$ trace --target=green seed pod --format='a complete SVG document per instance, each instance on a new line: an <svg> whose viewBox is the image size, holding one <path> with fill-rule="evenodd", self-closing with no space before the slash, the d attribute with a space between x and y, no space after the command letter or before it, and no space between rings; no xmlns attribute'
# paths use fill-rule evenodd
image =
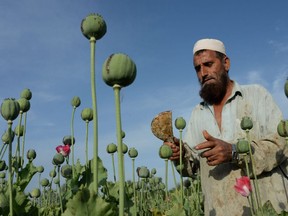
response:
<svg viewBox="0 0 288 216"><path fill-rule="evenodd" d="M244 130L249 130L253 128L253 123L251 118L247 116L244 116L241 121L241 129Z"/></svg>
<svg viewBox="0 0 288 216"><path fill-rule="evenodd" d="M59 165L58 166L62 164L64 161L65 160L63 155L60 153L56 153L53 158L53 163L54 161L55 165Z"/></svg>
<svg viewBox="0 0 288 216"><path fill-rule="evenodd" d="M128 154L130 158L136 158L138 155L138 151L133 147L129 149Z"/></svg>
<svg viewBox="0 0 288 216"><path fill-rule="evenodd" d="M51 170L49 173L49 176L52 178L56 177L56 173L57 174L55 170Z"/></svg>
<svg viewBox="0 0 288 216"><path fill-rule="evenodd" d="M128 146L124 143L122 143L122 150L123 154L126 154L128 151Z"/></svg>
<svg viewBox="0 0 288 216"><path fill-rule="evenodd" d="M20 125L22 126L18 125L14 128L14 132L16 136L23 136L24 134L24 129L25 131L24 126L25 125Z"/></svg>
<svg viewBox="0 0 288 216"><path fill-rule="evenodd" d="M137 71L136 66L132 59L127 56L127 55L119 53L115 54L113 54L108 57L104 63L102 69L102 77L105 83L108 85L113 87L116 84L122 86L120 87L125 87L129 85L135 80Z"/></svg>
<svg viewBox="0 0 288 216"><path fill-rule="evenodd" d="M87 17L82 20L81 25L81 29L82 33L86 38L90 40L92 38L90 37L94 37L97 40L101 39L105 34L107 30L107 27L105 22L101 15L92 13L94 14L91 14L87 16Z"/></svg>
<svg viewBox="0 0 288 216"><path fill-rule="evenodd" d="M189 188L191 185L191 181L189 179L185 179L183 183L183 185L187 188Z"/></svg>
<svg viewBox="0 0 288 216"><path fill-rule="evenodd" d="M280 136L283 137L288 137L288 120L281 120L278 125L277 127L277 131Z"/></svg>
<svg viewBox="0 0 288 216"><path fill-rule="evenodd" d="M30 149L27 151L27 155L26 155L28 160L31 161L33 161L36 157L37 155L35 150L34 149Z"/></svg>
<svg viewBox="0 0 288 216"><path fill-rule="evenodd" d="M284 86L284 92L287 98L288 98L288 78L287 78L285 83Z"/></svg>
<svg viewBox="0 0 288 216"><path fill-rule="evenodd" d="M11 121L15 120L18 116L20 111L20 106L18 102L15 99L11 98L7 98L9 99L4 99L4 100L1 105L1 114L3 118L7 121Z"/></svg>
<svg viewBox="0 0 288 216"><path fill-rule="evenodd" d="M150 174L149 169L145 166L141 166L138 170L138 176L141 178L148 178Z"/></svg>
<svg viewBox="0 0 288 216"><path fill-rule="evenodd" d="M42 187L47 187L49 184L49 180L46 178L45 178L41 180L40 183Z"/></svg>
<svg viewBox="0 0 288 216"><path fill-rule="evenodd" d="M93 120L93 110L90 108L86 108L84 109L83 109L81 113L81 117L84 121L88 122Z"/></svg>
<svg viewBox="0 0 288 216"><path fill-rule="evenodd" d="M64 145L70 145L71 147L72 143L72 136L68 135L69 136L64 136L62 141ZM75 144L75 137L73 137L73 144Z"/></svg>
<svg viewBox="0 0 288 216"><path fill-rule="evenodd" d="M164 144L160 147L159 152L159 156L163 159L167 159L171 157L173 153L173 152L170 146Z"/></svg>
<svg viewBox="0 0 288 216"><path fill-rule="evenodd" d="M38 173L43 173L44 171L44 167L43 166L39 166L36 168Z"/></svg>
<svg viewBox="0 0 288 216"><path fill-rule="evenodd" d="M106 149L107 153L112 154L116 152L117 150L117 145L113 143L109 143L111 144L108 144Z"/></svg>
<svg viewBox="0 0 288 216"><path fill-rule="evenodd" d="M40 189L36 188L34 189L30 192L30 196L33 198L37 198L40 197L41 193Z"/></svg>
<svg viewBox="0 0 288 216"><path fill-rule="evenodd" d="M122 129L121 134L122 139L124 139L126 135L124 131Z"/></svg>
<svg viewBox="0 0 288 216"><path fill-rule="evenodd" d="M61 174L64 178L69 179L72 177L72 166L68 164L66 164L62 166L61 169Z"/></svg>
<svg viewBox="0 0 288 216"><path fill-rule="evenodd" d="M159 184L161 182L161 178L159 177L154 177L154 180L156 184ZM156 174L156 173L155 172L155 174Z"/></svg>
<svg viewBox="0 0 288 216"><path fill-rule="evenodd" d="M20 95L21 98L26 98L24 99L30 100L32 97L32 91L31 93L30 89L27 88L23 90Z"/></svg>
<svg viewBox="0 0 288 216"><path fill-rule="evenodd" d="M25 98L21 98L16 101L19 103L20 109L20 113L24 113L28 111L29 111L30 107L30 101Z"/></svg>
<svg viewBox="0 0 288 216"><path fill-rule="evenodd" d="M4 144L9 144L9 135L8 131L5 131L2 136L3 137L1 137ZM13 142L15 135L14 131L11 130L11 144Z"/></svg>
<svg viewBox="0 0 288 216"><path fill-rule="evenodd" d="M179 172L184 169L184 164L179 165L181 164L177 165L176 167L176 170Z"/></svg>
<svg viewBox="0 0 288 216"><path fill-rule="evenodd" d="M153 175L155 175L157 171L156 170L155 168L152 168L151 173Z"/></svg>
<svg viewBox="0 0 288 216"><path fill-rule="evenodd" d="M4 171L6 167L6 163L5 160L0 160L0 171Z"/></svg>
<svg viewBox="0 0 288 216"><path fill-rule="evenodd" d="M249 142L245 139L238 139L238 141L236 145L236 149L237 153L242 154L248 153L249 151Z"/></svg>
<svg viewBox="0 0 288 216"><path fill-rule="evenodd" d="M6 173L4 172L0 172L0 177L1 179L5 179L6 177ZM0 201L0 203L1 203L1 202Z"/></svg>
<svg viewBox="0 0 288 216"><path fill-rule="evenodd" d="M56 179L55 177L54 182L56 185L60 184L60 181L57 177Z"/></svg>
<svg viewBox="0 0 288 216"><path fill-rule="evenodd" d="M81 102L80 98L78 96L74 96L71 101L71 105L75 108L80 106Z"/></svg>
<svg viewBox="0 0 288 216"><path fill-rule="evenodd" d="M179 130L183 130L186 126L186 122L184 118L182 117L178 117L177 119L176 117L175 123L175 127Z"/></svg>

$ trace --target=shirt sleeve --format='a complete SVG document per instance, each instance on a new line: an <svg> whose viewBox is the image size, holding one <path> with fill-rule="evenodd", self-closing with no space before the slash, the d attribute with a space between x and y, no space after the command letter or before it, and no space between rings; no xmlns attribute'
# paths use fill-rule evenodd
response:
<svg viewBox="0 0 288 216"><path fill-rule="evenodd" d="M256 117L255 121L253 121L253 127L251 130L251 137L250 139L253 150L254 168L255 173L257 176L265 172L268 172L279 165L285 160L287 159L286 151L286 142L284 138L280 137L277 131L277 127L282 118L282 114L279 108L274 101L271 94L267 90L260 86L257 86L258 90L255 96L258 100L254 99L253 103L258 103L258 105L253 107L257 107L257 110L254 110L254 114ZM248 134L248 139L250 136Z"/></svg>

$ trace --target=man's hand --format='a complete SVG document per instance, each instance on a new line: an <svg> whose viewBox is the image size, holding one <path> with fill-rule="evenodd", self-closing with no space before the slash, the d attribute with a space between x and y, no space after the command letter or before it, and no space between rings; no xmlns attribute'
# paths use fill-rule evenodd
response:
<svg viewBox="0 0 288 216"><path fill-rule="evenodd" d="M203 158L205 157L207 160L207 164L211 166L214 166L222 163L229 162L231 161L232 157L232 145L222 140L215 138L209 134L206 130L203 130L203 135L206 140L205 142L201 143L194 147L197 151L198 150L208 149L203 152L199 155Z"/></svg>
<svg viewBox="0 0 288 216"><path fill-rule="evenodd" d="M172 156L168 159L173 160L180 160L180 153L179 138L178 140L175 136L173 139L173 143L169 142L164 142L164 144L170 146L173 152ZM182 150L183 152L183 147Z"/></svg>

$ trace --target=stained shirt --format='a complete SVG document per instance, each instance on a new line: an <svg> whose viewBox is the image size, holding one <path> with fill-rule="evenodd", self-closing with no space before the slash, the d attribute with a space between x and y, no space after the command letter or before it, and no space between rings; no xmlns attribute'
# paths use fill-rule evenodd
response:
<svg viewBox="0 0 288 216"><path fill-rule="evenodd" d="M246 116L251 118L253 122L253 127L249 132L249 138L254 149L253 156L255 160L255 171L257 176L262 205L269 199L272 203L274 208L279 212L283 210L287 210L287 200L288 196L285 188L288 188L287 180L283 175L278 165L287 160L287 150L285 140L278 135L277 130L278 124L282 118L282 113L274 101L270 93L263 87L259 85L240 85L234 81L232 93L225 104L222 111L221 128L219 128L214 115L214 108L203 101L195 107L192 112L183 141L192 149L198 144L205 141L202 131L205 130L214 137L221 139L229 143L236 144L239 138L244 138L248 135L241 128L240 124L243 117ZM215 215L226 216L250 215L249 204L247 198L242 196L233 189L237 179L243 175L243 171L239 163L225 163L215 166L209 166L206 161L206 158L201 158L195 151L186 151L184 162L190 177L195 166L200 164L200 172L202 189L204 197L205 215L211 216Z"/></svg>

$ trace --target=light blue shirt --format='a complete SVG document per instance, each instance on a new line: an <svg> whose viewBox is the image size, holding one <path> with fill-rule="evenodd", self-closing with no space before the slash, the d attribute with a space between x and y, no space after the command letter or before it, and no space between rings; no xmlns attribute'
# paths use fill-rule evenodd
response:
<svg viewBox="0 0 288 216"><path fill-rule="evenodd" d="M235 81L231 95L225 104L222 111L221 128L219 128L214 115L214 108L203 101L193 109L183 140L192 148L205 141L202 132L204 129L211 135L227 142L236 144L239 138L245 138L245 131L242 130L240 124L243 117L246 116L251 118L253 122L253 127L249 133L252 142L251 144L255 150L254 156L256 165L256 175L271 175L263 179L260 177L260 184L263 184L261 189L263 202L269 199L279 212L279 202L285 203L283 208L287 208L287 200L283 186L283 178L277 167L279 163L287 158L284 153L286 144L284 139L279 137L277 130L278 124L282 118L282 113L274 101L271 95L266 89L259 85L240 85ZM214 166L208 166L205 158L199 158L197 154L193 154L195 158L191 158L191 165L196 164L195 161L199 159L202 189L205 197L205 214L209 216L211 212L216 212L216 215L243 215L243 206L249 206L248 202L241 195L236 193L233 187L235 183L235 179L240 177L244 174L238 164L227 163ZM274 191L275 185L280 185L281 190Z"/></svg>

